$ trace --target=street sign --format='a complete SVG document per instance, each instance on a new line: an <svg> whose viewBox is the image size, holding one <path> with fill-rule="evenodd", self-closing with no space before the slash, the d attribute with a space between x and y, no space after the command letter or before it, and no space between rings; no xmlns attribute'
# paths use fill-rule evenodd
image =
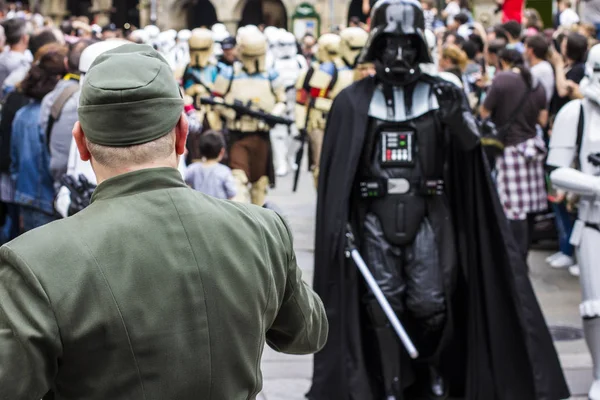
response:
<svg viewBox="0 0 600 400"><path fill-rule="evenodd" d="M301 40L305 34L309 33L316 37L319 37L321 33L321 18L312 4L304 2L298 5L295 10L291 20L292 22L292 31L298 40Z"/></svg>

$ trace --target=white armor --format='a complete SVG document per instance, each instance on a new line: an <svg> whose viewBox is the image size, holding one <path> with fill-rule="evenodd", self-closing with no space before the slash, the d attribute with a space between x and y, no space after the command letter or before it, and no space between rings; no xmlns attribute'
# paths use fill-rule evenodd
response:
<svg viewBox="0 0 600 400"><path fill-rule="evenodd" d="M280 37L281 37L280 29L272 26L270 26L265 28L264 33L268 43L268 49L267 53L266 64L268 68L273 68L276 60L279 56L278 54Z"/></svg>
<svg viewBox="0 0 600 400"><path fill-rule="evenodd" d="M274 67L280 75L280 77L285 87L294 87L300 75L301 71L307 69L306 59L302 55L298 54L297 42L295 37L291 32L284 31L280 32L280 36L276 46L276 56L274 63Z"/></svg>
<svg viewBox="0 0 600 400"><path fill-rule="evenodd" d="M147 31L143 29L138 29L130 33L130 40L138 42L140 42L143 44L147 44L149 41L149 35Z"/></svg>
<svg viewBox="0 0 600 400"><path fill-rule="evenodd" d="M166 30L168 31L161 32L158 36L156 42L157 51L160 52L167 61L173 70L176 68L175 57L176 42L177 32L173 30Z"/></svg>
<svg viewBox="0 0 600 400"><path fill-rule="evenodd" d="M580 268L580 282L582 290L582 302L580 306L580 313L583 320L585 337L594 363L594 381L588 397L593 400L600 400L600 271L596 264L597 248L600 244L600 168L594 165L588 160L588 156L600 153L600 98L595 94L600 93L600 45L596 45L590 51L586 66L587 84L583 91L586 98L570 102L561 109L556 118L550 143L548 165L559 168L551 174L551 180L554 186L563 191L580 195L578 220L575 224L571 238L571 244L576 247L576 252ZM578 150L578 132L582 132L580 148ZM577 158L579 162L579 169L571 168Z"/></svg>
<svg viewBox="0 0 600 400"><path fill-rule="evenodd" d="M273 53L275 57L273 67L279 75L279 79L286 91L286 116L291 119L295 119L295 114L296 90L295 86L302 72L307 69L306 61L302 56L298 54L297 42L295 36L291 33L280 28L278 35L278 39ZM293 126L289 128L283 125L276 125L270 132L275 170L278 176L284 176L289 172L288 151L290 138L296 135L297 128Z"/></svg>
<svg viewBox="0 0 600 400"><path fill-rule="evenodd" d="M157 43L158 37L160 33L160 30L157 26L153 25L148 25L142 29L147 33L148 40L148 44L156 48L157 47Z"/></svg>
<svg viewBox="0 0 600 400"><path fill-rule="evenodd" d="M183 68L190 63L189 48L189 41L192 35L192 33L189 29L185 29L178 32L177 37L177 43L174 52L174 58L175 64L177 69Z"/></svg>

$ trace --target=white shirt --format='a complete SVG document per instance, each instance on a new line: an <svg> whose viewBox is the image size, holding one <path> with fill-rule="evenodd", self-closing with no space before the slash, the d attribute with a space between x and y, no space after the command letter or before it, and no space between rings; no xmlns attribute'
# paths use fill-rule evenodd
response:
<svg viewBox="0 0 600 400"><path fill-rule="evenodd" d="M561 26L567 28L568 28L575 24L579 23L580 19L576 12L573 9L569 8L565 10L560 14L560 16L559 21Z"/></svg>
<svg viewBox="0 0 600 400"><path fill-rule="evenodd" d="M448 25L454 22L454 17L461 12L460 5L456 2L453 1L448 4L444 10L447 15L447 19L446 21L447 25Z"/></svg>
<svg viewBox="0 0 600 400"><path fill-rule="evenodd" d="M531 73L534 78L544 87L546 94L547 104L549 105L554 92L555 84L555 80L554 71L551 65L548 61L541 61L541 62L530 68Z"/></svg>

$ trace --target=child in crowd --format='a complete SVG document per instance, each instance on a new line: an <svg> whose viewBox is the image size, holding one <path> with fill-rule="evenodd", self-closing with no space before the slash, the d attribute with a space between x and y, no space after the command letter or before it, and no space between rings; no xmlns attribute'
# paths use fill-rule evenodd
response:
<svg viewBox="0 0 600 400"><path fill-rule="evenodd" d="M195 162L188 167L185 173L185 180L187 184L195 190L219 199L231 199L235 196L237 191L234 179L230 168L220 163L224 156L225 152L225 141L223 136L220 132L212 131L207 131L200 136L198 143L200 152L203 161Z"/></svg>
<svg viewBox="0 0 600 400"><path fill-rule="evenodd" d="M558 3L558 9L560 13L559 20L560 26L566 29L570 28L574 25L579 23L580 19L577 13L572 9L572 5L571 0L560 0Z"/></svg>

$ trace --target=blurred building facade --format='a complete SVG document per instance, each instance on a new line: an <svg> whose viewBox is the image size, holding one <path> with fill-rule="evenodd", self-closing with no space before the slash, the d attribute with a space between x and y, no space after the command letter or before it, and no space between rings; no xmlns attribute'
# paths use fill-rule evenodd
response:
<svg viewBox="0 0 600 400"><path fill-rule="evenodd" d="M346 25L350 17L356 16L365 21L366 17L362 12L363 0L155 0L156 8L156 24L163 29L173 28L178 29L210 26L218 21L225 24L233 32L238 26L250 23L258 25L262 24L290 28L291 18L302 3L310 3L320 15L324 30L334 25ZM111 22L119 26L129 23L136 26L144 26L152 22L152 0L40 0L42 14L53 17L57 22L70 15L88 15L101 26ZM473 0L476 14L485 22L494 18L495 0Z"/></svg>

